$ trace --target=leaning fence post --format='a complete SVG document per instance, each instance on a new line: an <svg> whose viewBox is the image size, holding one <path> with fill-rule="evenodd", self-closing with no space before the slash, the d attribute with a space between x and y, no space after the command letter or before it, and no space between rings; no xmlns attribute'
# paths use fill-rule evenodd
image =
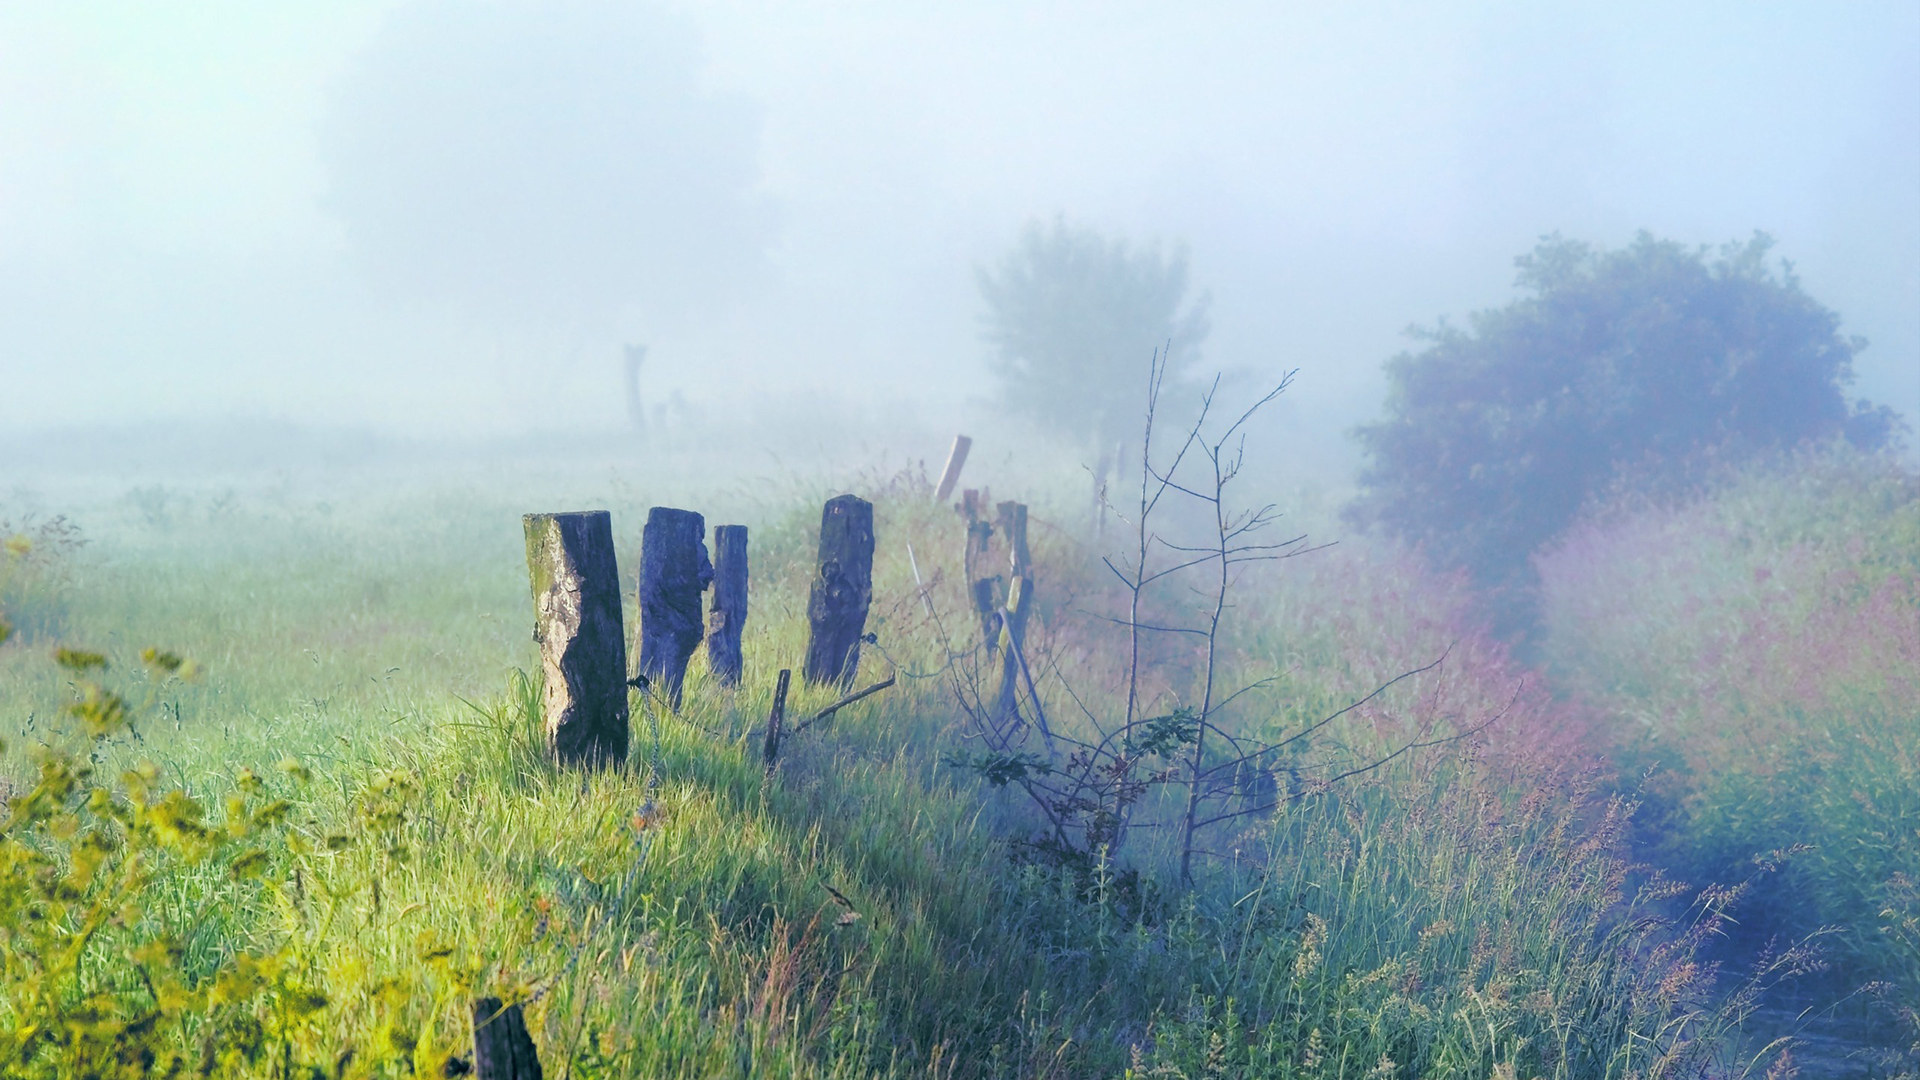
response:
<svg viewBox="0 0 1920 1080"><path fill-rule="evenodd" d="M872 563L875 543L872 504L853 495L842 495L828 501L824 508L818 550L818 569L813 582L808 606L811 634L803 674L809 685L836 684L850 687L857 670L860 644L872 596Z"/></svg>
<svg viewBox="0 0 1920 1080"><path fill-rule="evenodd" d="M934 497L935 503L944 503L951 495L956 485L970 450L971 438L962 434L956 436L940 478Z"/></svg>
<svg viewBox="0 0 1920 1080"><path fill-rule="evenodd" d="M626 659L617 567L609 512L530 514L523 517L529 572L536 619L533 639L540 644L544 676L543 715L549 753L559 764L618 765L627 759L629 731Z"/></svg>
<svg viewBox="0 0 1920 1080"><path fill-rule="evenodd" d="M651 508L643 533L639 595L640 674L654 683L675 709L680 705L682 685L689 658L702 639L702 593L714 576L706 547L702 514L659 506Z"/></svg>
<svg viewBox="0 0 1920 1080"><path fill-rule="evenodd" d="M474 1049L473 1067L476 1080L542 1080L542 1072L536 1049L526 1028L521 1004L503 1007L501 999L494 997L481 997L474 1002L472 1008L473 1045Z"/></svg>
<svg viewBox="0 0 1920 1080"><path fill-rule="evenodd" d="M713 567L713 591L708 619L706 644L709 670L722 687L737 687L740 681L743 665L741 639L748 612L748 528L740 525L721 525L714 528Z"/></svg>
<svg viewBox="0 0 1920 1080"><path fill-rule="evenodd" d="M790 669L781 669L778 674L775 693L768 720L763 752L765 769L772 770L777 760L791 675Z"/></svg>

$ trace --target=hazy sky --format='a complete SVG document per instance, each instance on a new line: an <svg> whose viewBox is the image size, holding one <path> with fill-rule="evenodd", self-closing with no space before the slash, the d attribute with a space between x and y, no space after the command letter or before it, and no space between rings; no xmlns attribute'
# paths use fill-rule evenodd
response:
<svg viewBox="0 0 1920 1080"><path fill-rule="evenodd" d="M1640 228L1687 242L1721 242L1764 228L1851 332L1870 338L1856 390L1920 418L1920 3L1098 4L325 2L13 4L0 11L0 424L12 426L239 415L428 432L520 430L559 423L538 401L616 424L620 343L648 343L650 391L703 402L822 389L942 408L987 393L972 268L1007 248L1026 219L1058 214L1141 241L1185 242L1196 283L1213 294L1210 365L1255 370L1302 367L1297 396L1340 427L1371 415L1402 327L1507 301L1514 257L1549 230L1615 245Z"/></svg>

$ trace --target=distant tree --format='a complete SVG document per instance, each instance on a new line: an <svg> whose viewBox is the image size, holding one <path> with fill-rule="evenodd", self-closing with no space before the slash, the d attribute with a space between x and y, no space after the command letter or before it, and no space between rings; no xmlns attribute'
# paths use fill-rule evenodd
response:
<svg viewBox="0 0 1920 1080"><path fill-rule="evenodd" d="M1188 305L1188 263L1183 249L1164 252L1157 246L1134 249L1124 241L1057 218L1048 226L1029 222L1016 246L993 267L977 269L977 282L984 304L983 337L994 350L992 364L1005 404L1013 411L1105 451L1138 430L1149 362L1157 349L1168 349L1168 370L1175 380L1196 358L1195 348L1208 333L1205 296Z"/></svg>
<svg viewBox="0 0 1920 1080"><path fill-rule="evenodd" d="M1533 553L1562 532L1595 493L1628 477L1639 484L1685 482L1708 460L1724 461L1840 435L1862 447L1880 447L1895 435L1898 420L1890 410L1845 398L1853 358L1866 341L1840 334L1838 315L1805 294L1789 263L1769 268L1770 238L1762 234L1718 249L1690 248L1642 233L1624 249L1607 251L1553 235L1516 260L1523 297L1500 309L1475 313L1466 331L1446 324L1409 331L1425 348L1395 357L1388 365L1390 392L1385 418L1356 432L1368 460L1350 518L1421 545L1438 565L1466 570L1488 593L1497 626L1513 637L1532 628Z"/></svg>

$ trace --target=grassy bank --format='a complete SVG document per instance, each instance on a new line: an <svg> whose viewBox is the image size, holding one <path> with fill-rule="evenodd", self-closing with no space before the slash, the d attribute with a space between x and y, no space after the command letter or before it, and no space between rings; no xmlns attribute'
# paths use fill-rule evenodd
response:
<svg viewBox="0 0 1920 1080"><path fill-rule="evenodd" d="M543 763L533 713L518 508L482 496L393 503L350 519L310 506L229 505L230 527L134 520L92 529L64 597L59 640L100 649L111 666L54 665L51 636L22 636L0 649L14 815L4 842L12 913L1 1021L19 1075L58 1075L90 1053L104 1076L167 1061L229 1074L432 1075L468 1052L468 1002L483 992L522 1002L550 1076L983 1076L1640 1077L1694 1075L1726 1047L1720 1028L1744 1007L1699 953L1725 926L1725 893L1697 896L1632 863L1625 842L1635 799L1611 793L1582 718L1468 624L1457 583L1426 581L1404 556L1349 546L1288 563L1240 584L1225 674L1270 681L1221 720L1252 739L1299 730L1410 670L1441 661L1328 724L1288 764L1305 779L1278 808L1215 828L1191 884L1178 879L1166 840L1144 832L1083 876L1022 854L1037 822L1018 795L942 762L972 743L952 693L951 639L925 614L904 549L912 541L942 622L960 622L959 526L913 473L856 483L875 503L880 544L867 674L899 668L901 684L795 739L769 775L752 731L768 707L772 671L799 656L817 492L739 503L755 539L746 687L722 693L695 667L681 715L658 717L658 753L639 698L629 768L583 778ZM1113 628L1096 617L1112 599L1084 532L1036 507L1041 605L1032 637L1043 701L1065 733L1113 713ZM92 684L140 707L95 743L69 705ZM1150 655L1156 708L1191 695L1193 653L1161 645ZM152 643L203 663L195 681L136 659ZM622 553L636 550L641 504L614 505Z"/></svg>

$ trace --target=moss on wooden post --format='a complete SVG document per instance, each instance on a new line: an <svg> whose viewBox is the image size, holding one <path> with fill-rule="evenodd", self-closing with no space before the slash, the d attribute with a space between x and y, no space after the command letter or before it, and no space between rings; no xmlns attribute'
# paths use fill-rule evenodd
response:
<svg viewBox="0 0 1920 1080"><path fill-rule="evenodd" d="M618 576L609 514L604 511L525 515L523 520L535 617L534 640L540 644L544 677L543 715L549 753L562 765L619 765L626 760L629 732L626 661Z"/></svg>

